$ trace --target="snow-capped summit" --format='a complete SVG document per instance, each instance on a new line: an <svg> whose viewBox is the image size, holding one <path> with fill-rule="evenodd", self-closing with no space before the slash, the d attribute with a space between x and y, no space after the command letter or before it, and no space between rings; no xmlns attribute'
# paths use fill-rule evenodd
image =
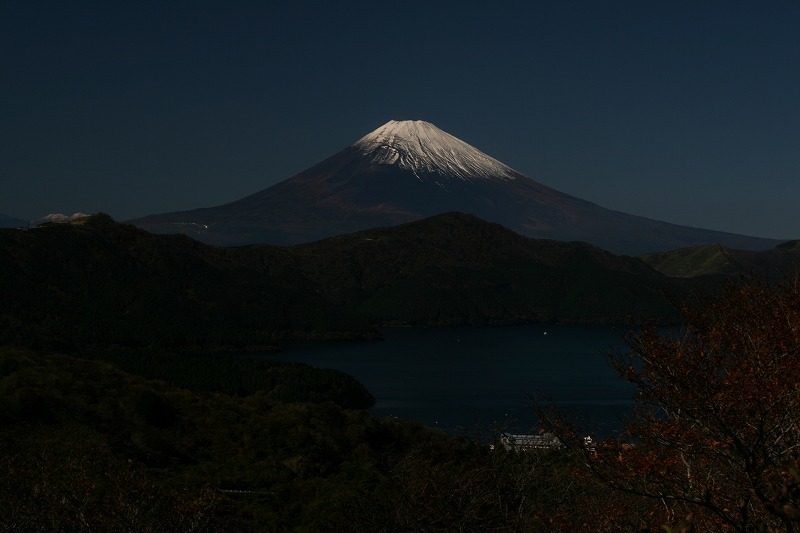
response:
<svg viewBox="0 0 800 533"><path fill-rule="evenodd" d="M233 202L213 207L142 217L131 222L147 230L162 233L187 233L207 243L227 246L258 243L295 244L365 229L404 223L446 212L463 212L503 225L523 235L537 238L586 241L616 253L635 255L708 243L717 243L737 249L764 249L774 246L779 242L669 224L606 209L593 203L564 193L533 180L425 121L390 121L324 160L285 180Z"/></svg>
<svg viewBox="0 0 800 533"><path fill-rule="evenodd" d="M375 164L397 165L402 168L411 171L421 179L423 175L432 173L451 178L456 178L470 181L476 179L515 179L518 175L514 170L463 141L441 130L431 123L419 120L410 120L398 121L392 120L358 140L353 146L361 151L366 159Z"/></svg>

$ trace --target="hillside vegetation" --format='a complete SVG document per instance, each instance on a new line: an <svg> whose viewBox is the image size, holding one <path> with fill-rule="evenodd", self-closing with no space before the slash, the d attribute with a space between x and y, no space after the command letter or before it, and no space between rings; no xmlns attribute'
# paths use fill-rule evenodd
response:
<svg viewBox="0 0 800 533"><path fill-rule="evenodd" d="M668 320L673 318L671 307L664 301L664 292L678 291L680 286L635 258L617 256L585 243L528 239L498 225L467 215L452 213L391 228L371 230L329 239L287 250L299 269L322 287L326 294L350 308L370 322L380 324L402 323L435 325L448 324L485 324L530 321L555 321L589 323L625 323L641 319Z"/></svg>
<svg viewBox="0 0 800 533"><path fill-rule="evenodd" d="M628 427L636 445L611 438L590 446L567 418L552 419L547 413L564 414L547 408L541 417L568 447L513 454L469 439L453 439L410 422L372 418L366 411L344 409L332 401L309 402L285 401L265 379L263 389L236 395L209 391L195 385L178 387L126 373L105 362L22 349L0 348L0 531L429 531L657 531L794 531L800 518L800 458L798 454L797 345L798 284L780 287L734 286L693 313L692 335L675 337L651 327L632 337L632 353L615 354L615 368L639 385L637 420ZM635 357L645 358L643 365L629 363Z"/></svg>
<svg viewBox="0 0 800 533"><path fill-rule="evenodd" d="M719 284L718 255L712 248L662 258L662 269L696 276L682 280L664 275L638 258L619 257L586 244L532 240L466 215L450 214L407 225L352 234L296 247L210 248L183 236L155 236L97 214L79 223L0 231L0 531L604 531L656 530L668 525L706 530L790 530L800 517L797 441L797 282L776 287L732 284L716 300L694 290L699 311L681 310L695 336L659 338L657 327L645 329L633 353L615 358L619 372L640 385L640 400L645 408L630 435L644 435L637 446L611 440L589 447L567 419L551 418L548 425L569 447L514 454L472 438L454 438L410 422L373 418L366 410L374 399L355 379L336 371L242 357L246 349L264 350L286 339L376 338L376 325L498 324L538 320L585 322L668 322L676 316L662 297ZM664 407L677 406L675 424L665 433ZM773 252L790 266L796 242ZM655 351L659 358L646 360L643 374L629 360ZM689 461L702 473L703 486L685 474ZM761 423L741 425L761 412Z"/></svg>
<svg viewBox="0 0 800 533"><path fill-rule="evenodd" d="M171 347L236 348L268 345L285 336L326 337L345 333L354 336L365 334L369 328L290 269L273 269L269 274L238 259L242 254L200 244L184 236L154 236L130 226L118 224L105 215L95 215L81 224L52 224L29 230L0 230L0 342L12 342L33 347L67 349L90 345L164 346Z"/></svg>
<svg viewBox="0 0 800 533"><path fill-rule="evenodd" d="M81 224L52 224L29 230L0 229L0 342L66 350L89 345L161 346L236 349L268 346L287 338L375 338L374 326L395 325L504 324L542 320L585 323L675 320L675 313L662 296L682 291L684 287L635 258L619 257L586 244L527 239L496 225L466 215L450 214L392 228L361 232L294 247L253 246L240 248L213 248L179 235L152 235L131 226L119 224L104 215L94 215Z"/></svg>
<svg viewBox="0 0 800 533"><path fill-rule="evenodd" d="M746 276L753 276L761 278L778 279L795 274L800 264L800 241L788 241L769 250L759 251L738 250L716 245L708 245L679 249L667 252L646 254L641 257L643 261L658 271L668 276L681 278Z"/></svg>
<svg viewBox="0 0 800 533"><path fill-rule="evenodd" d="M407 422L374 419L366 411L346 410L332 402L285 402L267 388L243 397L173 387L123 372L104 362L0 347L0 531L162 531L335 529L345 516L338 508L358 494L361 486L381 483L395 458L424 443L435 447L449 442L444 435Z"/></svg>

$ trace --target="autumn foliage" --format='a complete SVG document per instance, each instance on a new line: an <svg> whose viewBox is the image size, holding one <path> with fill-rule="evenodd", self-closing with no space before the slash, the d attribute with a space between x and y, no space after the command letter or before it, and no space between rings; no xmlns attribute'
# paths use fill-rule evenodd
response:
<svg viewBox="0 0 800 533"><path fill-rule="evenodd" d="M629 505L633 497L651 501L639 514L640 528L661 531L663 526L704 531L732 530L793 531L800 526L800 473L800 278L779 284L749 282L731 285L713 298L705 298L685 308L686 326L679 331L664 331L654 327L641 329L627 336L629 351L611 354L612 365L638 388L637 405L629 423L626 438L607 439L587 450L578 431L556 412L539 409L540 416L582 455L591 475L619 493L621 502L599 512L598 523L620 514L620 506Z"/></svg>

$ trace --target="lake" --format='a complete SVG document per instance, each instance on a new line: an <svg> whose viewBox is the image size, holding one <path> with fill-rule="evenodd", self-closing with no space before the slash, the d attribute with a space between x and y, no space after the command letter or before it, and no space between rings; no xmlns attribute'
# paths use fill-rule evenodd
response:
<svg viewBox="0 0 800 533"><path fill-rule="evenodd" d="M412 419L455 435L463 432L491 434L501 430L524 432L538 429L530 407L530 395L538 391L579 415L588 417L599 435L608 435L622 428L621 417L630 412L635 389L608 366L605 353L625 346L619 335L606 326L526 325L520 326L481 328L394 328L380 330L386 340L375 342L293 343L283 352L265 357L344 371L359 380L376 398L373 415Z"/></svg>

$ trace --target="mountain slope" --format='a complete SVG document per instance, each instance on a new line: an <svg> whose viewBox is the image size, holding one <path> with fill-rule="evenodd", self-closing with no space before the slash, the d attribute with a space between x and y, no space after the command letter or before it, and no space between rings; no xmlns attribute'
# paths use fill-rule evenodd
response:
<svg viewBox="0 0 800 533"><path fill-rule="evenodd" d="M464 142L423 121L390 121L333 156L293 177L238 201L215 207L143 217L131 222L149 231L159 233L187 233L204 242L225 246L258 243L285 244L303 243L335 235L376 227L390 226L452 211L468 213L505 226L524 236L562 240L582 240L617 253L637 255L648 252L712 243L743 249L766 249L780 242L665 223L606 209L592 203L560 192L526 177Z"/></svg>

